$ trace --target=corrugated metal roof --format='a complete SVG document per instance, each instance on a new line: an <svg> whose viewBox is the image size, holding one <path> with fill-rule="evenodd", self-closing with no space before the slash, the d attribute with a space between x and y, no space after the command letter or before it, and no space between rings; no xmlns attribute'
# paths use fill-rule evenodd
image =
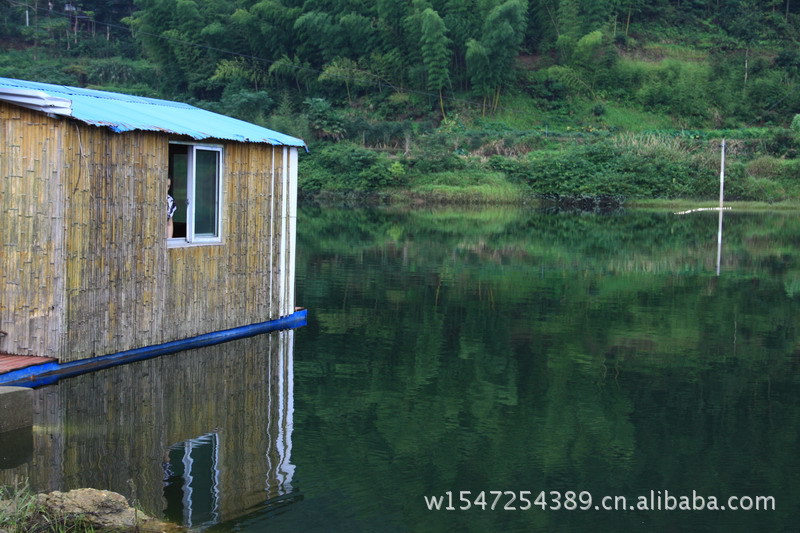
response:
<svg viewBox="0 0 800 533"><path fill-rule="evenodd" d="M302 140L240 120L208 111L183 103L124 94L20 80L0 77L0 100L51 114L68 116L91 125L107 127L116 132L122 132L136 130L157 131L189 136L195 139L217 139L290 146L307 147Z"/></svg>

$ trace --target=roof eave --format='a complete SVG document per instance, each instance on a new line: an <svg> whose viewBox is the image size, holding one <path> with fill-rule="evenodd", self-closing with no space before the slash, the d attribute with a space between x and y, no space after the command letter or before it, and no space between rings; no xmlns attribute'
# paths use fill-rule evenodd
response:
<svg viewBox="0 0 800 533"><path fill-rule="evenodd" d="M243 136L224 136L214 135L199 131L193 132L179 131L161 127L155 127L149 128L139 125L135 126L122 123L110 123L105 121L93 120L73 116L72 118L89 125L100 127L106 127L117 133L122 133L132 131L149 131L176 135L187 136L199 141L213 139L218 139L224 141L230 141L247 143L266 144L302 148L308 151L308 147L304 141L297 139L297 143L288 143L278 139L266 137L260 138L254 138Z"/></svg>
<svg viewBox="0 0 800 533"><path fill-rule="evenodd" d="M24 89L20 89L0 88L0 100L6 101L29 109L55 115L72 116L72 102L70 99L52 96L43 91Z"/></svg>

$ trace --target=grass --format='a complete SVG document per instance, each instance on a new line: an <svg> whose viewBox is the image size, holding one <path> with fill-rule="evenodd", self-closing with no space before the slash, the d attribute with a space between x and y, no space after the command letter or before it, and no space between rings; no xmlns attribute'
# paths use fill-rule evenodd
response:
<svg viewBox="0 0 800 533"><path fill-rule="evenodd" d="M605 111L601 118L601 122L607 127L629 132L638 132L642 131L672 129L674 125L670 119L666 116L639 110L616 103L604 104Z"/></svg>
<svg viewBox="0 0 800 533"><path fill-rule="evenodd" d="M503 189L488 185L460 186L438 185L424 186L409 190L408 194L412 199L423 200L434 203L463 204L507 204L524 202L524 192L518 187L508 183Z"/></svg>
<svg viewBox="0 0 800 533"><path fill-rule="evenodd" d="M697 49L697 47L673 43L649 43L642 46L642 50L646 56L654 57L656 60L661 59L674 59L684 61L692 61L699 62L708 60L708 51Z"/></svg>
<svg viewBox="0 0 800 533"><path fill-rule="evenodd" d="M638 199L634 200L626 201L625 208L644 209L683 210L702 208L711 208L719 206L719 201L699 201L691 199ZM791 200L782 202L774 203L751 201L724 202L724 207L731 207L733 211L739 212L746 211L800 211L800 201Z"/></svg>
<svg viewBox="0 0 800 533"><path fill-rule="evenodd" d="M51 512L44 509L38 502L35 494L25 485L13 487L0 487L0 529L13 533L93 533L96 529L81 516L70 516Z"/></svg>
<svg viewBox="0 0 800 533"><path fill-rule="evenodd" d="M396 193L398 199L405 195L409 196L413 199L436 203L487 204L499 204L522 203L525 199L526 194L524 189L518 185L509 182L501 172L487 172L483 170L469 170L467 171L454 171L429 174L413 177L407 190Z"/></svg>
<svg viewBox="0 0 800 533"><path fill-rule="evenodd" d="M536 129L546 124L571 123L558 112L543 110L536 101L525 95L505 95L502 99L500 108L496 114L482 119L483 123L499 123L511 129L522 131Z"/></svg>
<svg viewBox="0 0 800 533"><path fill-rule="evenodd" d="M598 128L632 132L675 129L675 125L668 116L649 112L623 103L609 101L605 102L583 99L575 99L569 109L548 111L540 108L535 101L525 96L509 96L503 98L503 105L496 115L480 119L482 124L498 123L511 130L527 131L538 130L547 125L556 130L569 126L579 128L581 122ZM593 109L600 103L605 111L599 116L593 116Z"/></svg>

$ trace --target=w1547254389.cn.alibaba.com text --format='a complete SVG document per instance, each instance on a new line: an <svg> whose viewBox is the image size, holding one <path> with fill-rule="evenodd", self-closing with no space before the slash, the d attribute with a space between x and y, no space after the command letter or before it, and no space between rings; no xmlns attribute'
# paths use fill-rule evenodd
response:
<svg viewBox="0 0 800 533"><path fill-rule="evenodd" d="M715 496L703 496L694 491L689 495L675 495L666 490L652 490L645 494L633 497L619 496L608 496L596 497L587 491L540 491L536 493L532 491L510 491L490 490L488 491L446 491L441 495L424 496L425 504L430 511L464 511L471 510L494 511L528 511L532 510L551 511L669 511L678 510L701 511L774 511L776 504L774 496L734 496L719 498Z"/></svg>

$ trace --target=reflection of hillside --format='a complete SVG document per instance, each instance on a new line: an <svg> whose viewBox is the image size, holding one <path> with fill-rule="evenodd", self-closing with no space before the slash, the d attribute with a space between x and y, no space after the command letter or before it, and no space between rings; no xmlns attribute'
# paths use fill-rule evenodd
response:
<svg viewBox="0 0 800 533"><path fill-rule="evenodd" d="M35 391L38 413L35 420L33 461L12 470L0 471L0 485L27 477L34 490L63 490L85 487L113 490L139 502L146 512L159 516L170 507L172 518L193 517L194 523L232 519L266 500L291 494L294 469L291 458L293 403L293 331L282 331L117 367L68 379Z"/></svg>
<svg viewBox="0 0 800 533"><path fill-rule="evenodd" d="M380 250L387 254L402 253L406 261L479 263L486 269L520 258L529 258L524 264L558 268L619 272L659 272L680 273L713 271L715 266L717 220L714 212L679 216L668 213L636 211L606 215L564 212L556 213L509 208L500 210L422 210L418 211L305 209L299 215L303 220L299 238L305 246L328 253ZM800 272L797 243L800 238L800 218L790 213L731 213L725 215L723 251L723 267L757 270L766 267Z"/></svg>
<svg viewBox="0 0 800 533"><path fill-rule="evenodd" d="M304 350L296 371L304 385L297 395L297 420L304 444L295 457L303 469L349 505L347 516L360 524L382 523L386 530L474 531L716 531L778 530L798 513L793 506L772 514L572 513L568 526L564 513L429 513L411 518L421 494L505 486L634 495L651 489L726 495L788 491L786 502L795 501L800 466L793 446L800 424L796 381L800 304L787 289L785 271L795 263L796 253L784 254L800 227L790 216L733 216L726 229L726 270L715 276L716 217L683 219L648 213L605 217L564 214L554 217L516 210L491 220L467 211L461 221L454 214L367 212L319 213L299 248L298 269L301 299L320 318L299 332ZM391 495L373 491L391 478ZM760 239L772 239L778 254L759 244ZM321 447L336 453L315 454Z"/></svg>
<svg viewBox="0 0 800 533"><path fill-rule="evenodd" d="M677 217L668 213L634 212L611 216L514 211L464 212L460 221L454 211L394 212L390 211L306 212L308 226L323 234L319 241L308 234L297 270L307 281L306 296L316 308L321 330L330 334L355 335L385 343L396 322L437 324L446 339L457 321L469 320L473 332L494 326L520 341L530 342L591 363L591 372L600 371L611 353L617 365L655 369L677 364L700 371L718 356L724 358L729 341L736 337L740 356L755 361L770 357L756 338L765 334L780 339L780 350L800 343L784 317L799 305L790 297L800 291L796 251L788 253L800 232L800 222L790 215L733 215L727 218L723 277L714 277L716 254L716 216ZM359 234L354 246L341 246L334 238L340 231ZM340 307L326 308L328 302L342 302ZM762 245L771 238L773 248ZM359 221L360 226L341 226Z"/></svg>

